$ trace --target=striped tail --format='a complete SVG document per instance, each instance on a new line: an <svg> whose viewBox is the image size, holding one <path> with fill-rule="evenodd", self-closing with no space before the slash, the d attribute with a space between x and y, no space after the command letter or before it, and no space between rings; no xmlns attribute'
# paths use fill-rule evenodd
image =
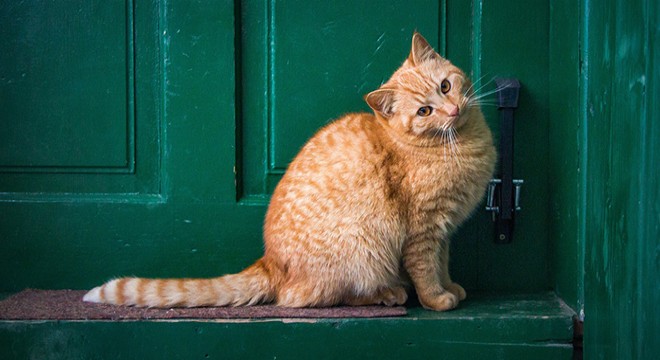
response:
<svg viewBox="0 0 660 360"><path fill-rule="evenodd" d="M83 297L83 301L89 302L122 305L130 305L142 307L182 307L254 305L260 303L273 301L275 293L269 274L261 259L251 266L239 273L210 279L163 279L121 278L112 280L91 290Z"/></svg>

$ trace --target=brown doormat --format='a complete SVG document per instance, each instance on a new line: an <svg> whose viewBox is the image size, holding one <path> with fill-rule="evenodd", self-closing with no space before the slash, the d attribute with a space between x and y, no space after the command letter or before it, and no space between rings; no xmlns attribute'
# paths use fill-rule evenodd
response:
<svg viewBox="0 0 660 360"><path fill-rule="evenodd" d="M268 305L237 307L174 308L168 309L142 308L89 303L83 302L82 298L86 291L72 290L42 290L28 289L0 301L0 320L142 320L165 319L252 319L275 318L354 318L391 317L406 316L406 307L366 306L344 306L324 308L287 308Z"/></svg>

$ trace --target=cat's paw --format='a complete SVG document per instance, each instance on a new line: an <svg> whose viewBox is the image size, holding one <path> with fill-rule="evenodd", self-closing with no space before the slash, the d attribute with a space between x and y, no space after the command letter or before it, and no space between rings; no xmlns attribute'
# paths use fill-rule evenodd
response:
<svg viewBox="0 0 660 360"><path fill-rule="evenodd" d="M387 306L402 305L407 301L408 296L405 288L401 287L396 287L394 288L388 288L380 291L379 293L380 301L377 301Z"/></svg>
<svg viewBox="0 0 660 360"><path fill-rule="evenodd" d="M393 288L383 288L372 294L368 295L353 296L342 300L345 305L355 306L376 305L383 304L387 306L402 305L406 302L408 296L404 287L395 287Z"/></svg>
<svg viewBox="0 0 660 360"><path fill-rule="evenodd" d="M447 291L438 295L421 297L421 295L419 299L423 307L430 310L441 311L451 310L457 306L459 302L459 298L454 294L448 291Z"/></svg>
<svg viewBox="0 0 660 360"><path fill-rule="evenodd" d="M449 285L445 286L445 289L455 295L459 300L460 301L464 300L466 297L466 292L463 287L456 283L450 283Z"/></svg>

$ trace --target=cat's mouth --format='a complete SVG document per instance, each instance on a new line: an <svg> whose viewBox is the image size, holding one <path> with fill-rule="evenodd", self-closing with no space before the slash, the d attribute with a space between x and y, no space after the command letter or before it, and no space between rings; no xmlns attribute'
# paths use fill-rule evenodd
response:
<svg viewBox="0 0 660 360"><path fill-rule="evenodd" d="M458 129L464 125L464 124L467 119L464 115L464 112L462 108L461 110L457 110L456 112L449 114L446 116L445 125L444 123L443 128L451 128Z"/></svg>
<svg viewBox="0 0 660 360"><path fill-rule="evenodd" d="M448 115L446 118L445 124L441 127L445 130L452 128L456 129L455 128L459 127L460 123L461 115L457 113L458 114Z"/></svg>

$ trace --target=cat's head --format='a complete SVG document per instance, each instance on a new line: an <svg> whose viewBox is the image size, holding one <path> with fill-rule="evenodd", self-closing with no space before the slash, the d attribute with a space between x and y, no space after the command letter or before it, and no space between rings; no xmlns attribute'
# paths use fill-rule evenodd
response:
<svg viewBox="0 0 660 360"><path fill-rule="evenodd" d="M365 99L374 112L388 123L396 132L409 138L429 141L442 138L442 134L448 131L457 131L467 122L471 108L469 98L472 86L471 82L461 70L439 55L419 33L414 33L410 55L389 80L378 89L366 95Z"/></svg>

